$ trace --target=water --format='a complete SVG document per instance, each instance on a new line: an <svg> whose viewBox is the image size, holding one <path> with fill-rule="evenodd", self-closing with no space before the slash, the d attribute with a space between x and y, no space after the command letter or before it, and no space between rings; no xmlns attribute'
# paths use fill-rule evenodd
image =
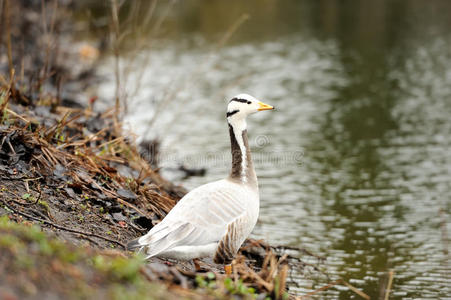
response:
<svg viewBox="0 0 451 300"><path fill-rule="evenodd" d="M389 269L395 270L391 299L451 299L451 280L447 241L450 230L451 186L451 66L451 1L279 1L190 1L175 3L162 26L165 32L152 40L152 50L135 53L125 52L123 64L131 67L128 76L128 90L139 82L139 88L134 96L129 92L128 123L140 137L159 138L163 141L161 161L162 173L190 189L225 176L230 168L229 141L225 115L226 99L243 91L275 106L278 110L252 115L248 121L250 140L261 192L261 214L252 237L268 239L271 243L302 247L328 258L323 269L333 278L343 278L375 299L380 296L380 290ZM323 276L295 273L297 284L290 289L300 295L326 284ZM241 26L224 47L215 48L215 43L242 13L249 13L251 18ZM320 299L350 299L359 297L347 288L335 287L318 294ZM207 167L207 176L185 179L173 169L181 164L195 168ZM112 84L107 82L99 87L98 93L106 98L115 90ZM114 82L111 76L113 58L103 61L103 73ZM160 17L168 3L164 2L155 14Z"/></svg>

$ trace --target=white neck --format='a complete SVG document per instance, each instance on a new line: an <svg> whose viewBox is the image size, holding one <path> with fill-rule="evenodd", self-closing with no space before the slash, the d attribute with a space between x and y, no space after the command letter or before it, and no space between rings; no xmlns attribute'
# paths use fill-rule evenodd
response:
<svg viewBox="0 0 451 300"><path fill-rule="evenodd" d="M246 117L234 116L232 116L232 117L228 119L228 123L235 129L235 132L240 132L240 134L245 130L247 129Z"/></svg>

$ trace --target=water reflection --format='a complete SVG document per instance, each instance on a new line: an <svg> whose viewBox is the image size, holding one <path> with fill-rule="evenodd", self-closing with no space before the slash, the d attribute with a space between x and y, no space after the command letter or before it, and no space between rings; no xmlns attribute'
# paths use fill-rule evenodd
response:
<svg viewBox="0 0 451 300"><path fill-rule="evenodd" d="M386 272L391 265L388 254L394 247L386 237L379 232L383 215L387 214L387 206L394 207L399 205L397 197L389 183L379 180L380 174L386 172L389 161L385 161L378 151L378 147L387 143L388 133L398 128L397 123L392 114L392 109L396 104L396 84L391 81L389 77L391 67L384 56L371 57L366 51L353 47L352 56L343 58L344 73L347 77L347 85L337 89L337 96L330 100L329 109L320 121L320 133L312 142L309 153L320 168L317 172L328 179L312 180L321 192L320 197L324 203L321 216L335 216L323 221L326 231L333 232L337 227L337 221L346 222L345 229L329 248L335 250L340 249L347 254L341 257L342 262L336 272L351 282L359 284L368 295L377 298L379 291L379 272ZM351 297L353 292L341 292L341 298ZM347 48L341 47L342 51L346 52ZM321 150L325 148L333 151Z"/></svg>
<svg viewBox="0 0 451 300"><path fill-rule="evenodd" d="M194 167L208 167L208 175L203 178L193 177L181 182L190 188L221 177L229 171L229 144L224 117L224 98L243 91L260 96L280 109L277 113L256 116L248 125L262 194L261 217L254 234L277 243L304 247L328 257L327 272L333 277L341 277L377 299L388 268L395 270L392 298L412 297L435 298L449 296L450 268L442 237L443 227L449 226L449 220L439 218L439 210L451 211L451 131L449 99L451 95L451 34L451 1L337 1L252 1L200 1L188 0L174 4L150 53L149 64L142 74L130 74L132 83L141 79L143 83L136 97L131 100L129 119L139 134L163 137L164 150L174 155L162 165L167 168L183 162ZM211 53L214 44L242 13L249 13L252 17L231 39L228 46ZM296 274L299 287L292 288L302 293L325 284L325 279L309 280L301 274ZM349 299L356 296L347 289L328 289L321 297L333 299ZM175 99L158 113L158 122L148 127L156 105L169 94ZM108 14L97 1L92 12L100 20ZM113 90L108 83L98 89L105 98ZM171 2L163 2L154 13L161 16ZM133 59L141 64L149 52L142 52ZM104 61L105 76L111 73L111 62ZM152 3L136 1L144 12ZM126 10L133 10L132 2L125 2ZM97 24L92 26L101 31L106 29ZM265 136L263 145L258 137Z"/></svg>

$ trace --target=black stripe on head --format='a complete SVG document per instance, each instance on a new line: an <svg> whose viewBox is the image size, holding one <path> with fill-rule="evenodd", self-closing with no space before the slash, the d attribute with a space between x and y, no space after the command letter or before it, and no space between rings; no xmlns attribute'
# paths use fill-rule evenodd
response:
<svg viewBox="0 0 451 300"><path fill-rule="evenodd" d="M251 101L243 99L238 98L234 98L230 100L229 103L233 101L244 103L251 104Z"/></svg>
<svg viewBox="0 0 451 300"><path fill-rule="evenodd" d="M230 112L227 112L226 116L227 118L239 112L239 110L234 110Z"/></svg>

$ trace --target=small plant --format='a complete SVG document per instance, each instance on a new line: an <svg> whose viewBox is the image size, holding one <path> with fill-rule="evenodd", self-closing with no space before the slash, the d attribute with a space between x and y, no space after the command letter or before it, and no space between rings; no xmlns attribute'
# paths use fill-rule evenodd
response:
<svg viewBox="0 0 451 300"><path fill-rule="evenodd" d="M31 198L33 196L31 194L27 193L26 193L22 195L22 199L25 200L27 200Z"/></svg>
<svg viewBox="0 0 451 300"><path fill-rule="evenodd" d="M197 275L195 279L197 285L201 288L211 289L211 290L216 288L217 286L215 279L216 276L212 272L208 272L206 277Z"/></svg>
<svg viewBox="0 0 451 300"><path fill-rule="evenodd" d="M230 294L247 296L256 297L255 293L255 289L251 287L248 287L244 284L242 279L239 279L237 283L236 283L229 277L224 280L224 285Z"/></svg>
<svg viewBox="0 0 451 300"><path fill-rule="evenodd" d="M57 131L55 134L55 139L58 143L59 146L60 144L65 142L66 141L66 137L63 132L62 134L60 131Z"/></svg>
<svg viewBox="0 0 451 300"><path fill-rule="evenodd" d="M214 273L210 272L204 276L196 275L195 281L198 287L206 290L210 293L217 296L222 294L216 294L220 289L217 288L223 286L222 290L225 290L228 294L232 295L241 296L240 298L245 299L256 299L257 295L255 289L244 284L242 279L240 279L235 283L233 279L229 277L221 281L217 279ZM264 299L270 299L269 297Z"/></svg>
<svg viewBox="0 0 451 300"><path fill-rule="evenodd" d="M38 204L46 210L47 213L48 211L49 213L50 209L48 202L41 200L40 201L39 199Z"/></svg>
<svg viewBox="0 0 451 300"><path fill-rule="evenodd" d="M2 111L4 112L3 113L1 123L7 125L9 125L10 121L9 123L9 115L6 109Z"/></svg>

